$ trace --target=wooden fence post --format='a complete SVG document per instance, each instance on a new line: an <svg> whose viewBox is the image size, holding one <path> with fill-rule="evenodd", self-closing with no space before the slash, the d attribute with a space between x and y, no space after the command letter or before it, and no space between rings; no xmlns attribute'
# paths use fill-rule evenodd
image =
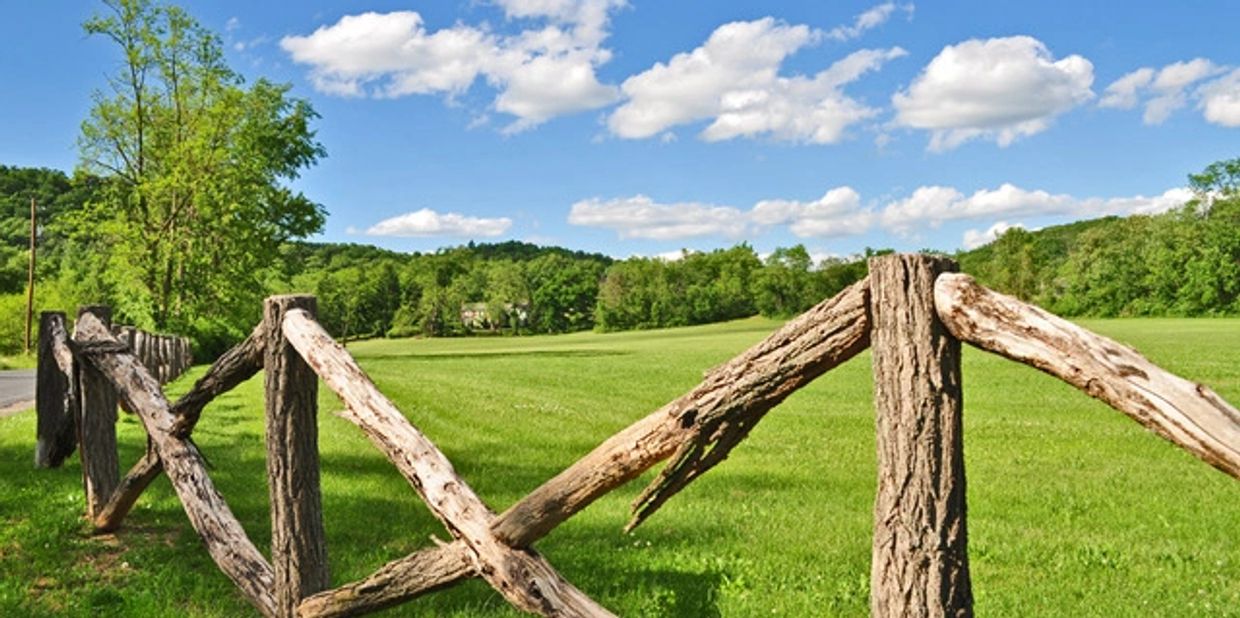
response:
<svg viewBox="0 0 1240 618"><path fill-rule="evenodd" d="M168 334L161 337L161 363L163 370L163 382L166 383L174 379L172 361L171 347L172 339Z"/></svg>
<svg viewBox="0 0 1240 618"><path fill-rule="evenodd" d="M180 377L184 372L186 368L182 361L182 346L183 338L179 337L172 338L172 353L173 375L174 379Z"/></svg>
<svg viewBox="0 0 1240 618"><path fill-rule="evenodd" d="M35 457L35 466L42 468L58 468L73 451L76 445L77 388L75 382L75 362L67 344L68 337L64 312L40 312L36 388L37 437Z"/></svg>
<svg viewBox="0 0 1240 618"><path fill-rule="evenodd" d="M78 423L78 438L88 515L92 519L103 509L119 483L119 468L116 432L117 410L117 395L110 381L94 367L87 363L78 363L80 404ZM79 308L78 318L89 313L101 321L106 329L110 327L111 308L106 306L85 306Z"/></svg>
<svg viewBox="0 0 1240 618"><path fill-rule="evenodd" d="M167 335L157 335L156 342L156 356L157 370L160 384L166 384L169 380L166 349L167 339Z"/></svg>
<svg viewBox="0 0 1240 618"><path fill-rule="evenodd" d="M952 617L973 615L967 551L965 477L962 443L960 342L949 333L934 312L934 281L940 273L957 271L956 264L949 259L918 255L890 255L870 259L872 346L875 389L878 474L871 575L871 615L875 617Z"/></svg>
<svg viewBox="0 0 1240 618"><path fill-rule="evenodd" d="M285 314L292 309L303 309L313 316L317 310L314 296L285 295L268 298L264 303L266 418L267 463L272 523L272 564L275 576L275 594L280 616L294 616L299 602L304 598L325 589L329 583L326 543L322 519L317 431L317 375L286 339L281 328Z"/></svg>
<svg viewBox="0 0 1240 618"><path fill-rule="evenodd" d="M130 348L137 361L149 369L144 351L145 342L146 338L146 334L143 330L135 328L130 341Z"/></svg>

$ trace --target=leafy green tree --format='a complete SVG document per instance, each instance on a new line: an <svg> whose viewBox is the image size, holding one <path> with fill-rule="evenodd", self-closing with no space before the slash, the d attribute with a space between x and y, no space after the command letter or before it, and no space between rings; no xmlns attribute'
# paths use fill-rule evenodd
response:
<svg viewBox="0 0 1240 618"><path fill-rule="evenodd" d="M538 331L548 333L561 333L589 329L593 327L594 308L598 299L600 283L605 268L602 262L592 258L573 258L559 253L547 253L528 262L526 268L530 295L529 324Z"/></svg>
<svg viewBox="0 0 1240 618"><path fill-rule="evenodd" d="M487 311L493 329L498 330L505 326L509 327L513 334L519 334L521 327L528 319L528 311L531 295L526 269L523 263L505 259L486 262L485 271L487 282L484 294Z"/></svg>
<svg viewBox="0 0 1240 618"><path fill-rule="evenodd" d="M75 239L92 248L102 270L102 288L123 318L156 329L197 330L227 326L239 333L258 317L263 290L260 275L265 265L278 258L280 242L317 232L325 222L322 208L284 185L325 154L309 125L317 115L306 101L288 97L289 86L260 80L249 86L224 63L220 40L180 8L144 0L104 0L108 11L85 22L85 32L108 39L120 49L122 64L105 91L97 92L79 139L82 170L106 178L104 192L71 221Z"/></svg>
<svg viewBox="0 0 1240 618"><path fill-rule="evenodd" d="M803 312L821 299L821 286L810 271L813 261L805 247L799 244L789 248L777 248L768 256L756 282L755 302L759 311L764 315L770 317L788 317Z"/></svg>
<svg viewBox="0 0 1240 618"><path fill-rule="evenodd" d="M0 165L0 293L16 293L25 289L27 274L31 199L37 202L38 280L43 281L55 275L66 246L62 230L55 222L80 209L99 189L100 179L85 174L70 178L60 171L44 168L25 168Z"/></svg>
<svg viewBox="0 0 1240 618"><path fill-rule="evenodd" d="M669 301L660 299L667 295L663 263L659 260L637 257L611 264L600 286L595 311L595 322L598 329L606 332L611 331L652 328L666 325L660 305L668 305Z"/></svg>
<svg viewBox="0 0 1240 618"><path fill-rule="evenodd" d="M1199 199L1215 196L1226 199L1236 197L1240 190L1240 157L1211 163L1200 173L1189 175L1189 186L1197 195Z"/></svg>

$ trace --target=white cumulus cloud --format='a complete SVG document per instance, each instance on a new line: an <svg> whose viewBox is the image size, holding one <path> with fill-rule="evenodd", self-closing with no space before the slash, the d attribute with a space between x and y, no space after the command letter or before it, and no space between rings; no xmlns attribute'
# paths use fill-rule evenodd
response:
<svg viewBox="0 0 1240 618"><path fill-rule="evenodd" d="M988 229L971 229L965 233L964 244L969 248L985 244L1015 225L1006 222L1014 218L1058 215L1079 219L1112 215L1155 214L1181 206L1195 197L1188 188L1173 188L1155 196L1097 197L1080 198L1067 194L1054 194L1044 190L1027 190L1007 182L994 189L983 188L967 195L954 187L937 185L921 186L905 197L891 201L879 209L864 204L861 195L850 186L834 187L815 200L773 199L758 200L747 212L735 207L697 202L660 203L644 195L610 199L591 198L573 203L568 218L569 224L614 230L622 239L672 240L706 236L740 237L782 227L801 238L824 238L860 235L877 228L906 237L924 228L939 228L943 223L955 221L992 221Z"/></svg>
<svg viewBox="0 0 1240 618"><path fill-rule="evenodd" d="M1235 69L1225 76L1206 85L1201 88L1199 105L1206 120L1212 123L1228 127L1240 127L1240 69Z"/></svg>
<svg viewBox="0 0 1240 618"><path fill-rule="evenodd" d="M876 218L875 213L862 208L860 195L850 187L844 186L830 189L821 198L809 202L778 199L764 200L757 203L750 212L749 216L754 223L766 226L787 224L791 232L800 237L831 237L859 235L870 229Z"/></svg>
<svg viewBox="0 0 1240 618"><path fill-rule="evenodd" d="M893 95L892 102L896 110L895 124L931 131L930 151L949 150L972 138L992 139L1004 147L1018 139L1047 129L1055 117L1092 98L1093 66L1087 59L1073 54L1057 61L1043 43L1028 35L983 40L973 39L945 47L923 70L908 88Z"/></svg>
<svg viewBox="0 0 1240 618"><path fill-rule="evenodd" d="M1189 87L1224 70L1204 57L1173 63L1156 70L1151 67L1142 67L1121 77L1108 86L1099 102L1099 106L1106 108L1131 109L1140 104L1144 105L1143 122L1148 125L1161 124L1174 112L1187 104L1190 96Z"/></svg>
<svg viewBox="0 0 1240 618"><path fill-rule="evenodd" d="M763 136L794 142L832 143L840 140L846 128L879 112L843 94L842 87L905 53L901 48L857 51L813 76L780 76L778 71L787 57L822 38L822 33L803 25L789 25L769 17L753 21L728 23L718 27L701 47L675 56L625 80L621 86L626 101L606 119L610 132L622 138L637 139L658 136L674 126L706 120L713 120L699 135L706 141Z"/></svg>
<svg viewBox="0 0 1240 618"><path fill-rule="evenodd" d="M894 2L887 2L876 6L856 16L852 26L839 26L827 32L827 36L834 40L843 42L860 37L865 32L886 23L897 10L903 11L911 16L914 10L914 4L907 4L899 5Z"/></svg>
<svg viewBox="0 0 1240 618"><path fill-rule="evenodd" d="M968 197L953 187L937 186L924 186L915 190L909 197L893 201L882 209L881 220L883 227L898 234L908 234L922 226L936 227L947 221L1030 216L1065 215L1081 218L1115 215L1150 214L1162 212L1182 205L1194 197L1188 188L1173 188L1159 195L1104 198L1079 198L1066 194L1052 194L1043 190L1027 190L1005 182L997 189L980 189Z"/></svg>
<svg viewBox="0 0 1240 618"><path fill-rule="evenodd" d="M453 237L495 237L503 234L512 226L512 220L506 217L494 218L484 218L452 213L439 213L426 207L419 210L383 220L368 228L364 234L376 236L417 237L446 236Z"/></svg>
<svg viewBox="0 0 1240 618"><path fill-rule="evenodd" d="M876 213L862 206L860 196L852 187L843 186L831 189L818 199L807 201L780 199L760 200L748 212L734 207L694 202L660 203L644 195L606 200L595 198L580 201L572 205L568 219L569 224L615 230L621 238L635 238L669 240L703 236L722 236L734 238L779 226L785 226L798 237L833 237L857 235L868 231L878 219Z"/></svg>
<svg viewBox="0 0 1240 618"><path fill-rule="evenodd" d="M965 249L975 249L992 242L1009 230L1015 228L1023 228L1024 226L1020 224L1009 224L1004 221L998 221L985 230L973 229L965 230L962 243Z"/></svg>
<svg viewBox="0 0 1240 618"><path fill-rule="evenodd" d="M615 230L622 239L637 238L659 240L669 240L712 235L739 237L745 233L748 225L744 216L737 208L692 202L662 204L644 195L604 200L596 198L578 201L571 206L567 222L574 225Z"/></svg>
<svg viewBox="0 0 1240 618"><path fill-rule="evenodd" d="M321 92L343 96L399 97L409 95L442 95L450 98L467 91L480 77L497 90L493 108L516 118L505 130L520 131L557 116L607 106L618 98L618 88L598 82L596 68L609 60L612 53L602 47L610 10L623 4L614 0L568 0L554 1L512 0L499 3L509 18L534 18L546 22L542 27L507 36L498 35L485 28L460 23L434 31L427 29L420 14L412 11L368 12L345 17L306 36L285 36L280 45L297 63L308 65L311 82Z"/></svg>

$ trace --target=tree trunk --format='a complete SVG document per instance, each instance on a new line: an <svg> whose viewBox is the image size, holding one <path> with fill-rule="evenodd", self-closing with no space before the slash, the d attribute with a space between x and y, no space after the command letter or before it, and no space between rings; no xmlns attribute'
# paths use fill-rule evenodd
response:
<svg viewBox="0 0 1240 618"><path fill-rule="evenodd" d="M935 285L937 314L955 336L975 346L1040 369L1111 405L1147 428L1232 477L1240 478L1240 412L1205 386L1180 378L1158 367L1131 348L1088 331L1039 308L982 287L967 275L942 275Z"/></svg>
<svg viewBox="0 0 1240 618"><path fill-rule="evenodd" d="M934 305L934 280L940 273L957 270L954 261L918 255L891 255L870 259L873 370L875 390L878 475L871 577L871 615L877 617L949 617L973 615L967 550L965 479L962 441L960 345L937 318Z"/></svg>
<svg viewBox="0 0 1240 618"><path fill-rule="evenodd" d="M37 434L35 465L42 468L58 468L74 450L76 441L76 420L78 406L75 363L69 343L64 314L60 312L41 312L40 319L36 392Z"/></svg>
<svg viewBox="0 0 1240 618"><path fill-rule="evenodd" d="M264 304L266 419L267 466L272 520L272 559L276 583L275 592L281 616L295 616L297 604L304 598L329 586L328 559L322 516L317 435L317 376L285 338L281 326L287 313L295 308L313 316L316 308L314 296L289 296L269 297Z"/></svg>
<svg viewBox="0 0 1240 618"><path fill-rule="evenodd" d="M93 518L101 512L119 483L119 468L116 433L117 409L117 395L109 380L94 367L83 363L79 368L80 403L78 425L79 449L85 490L88 517ZM92 316L101 323L105 331L110 327L111 309L104 306L87 306L79 309L78 318L79 323L87 316ZM73 339L77 340L81 328L77 328Z"/></svg>

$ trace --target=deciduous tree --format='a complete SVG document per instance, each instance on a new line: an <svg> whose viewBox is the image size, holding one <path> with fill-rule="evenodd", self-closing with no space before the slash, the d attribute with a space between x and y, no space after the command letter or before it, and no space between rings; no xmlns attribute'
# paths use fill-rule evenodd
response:
<svg viewBox="0 0 1240 618"><path fill-rule="evenodd" d="M310 125L317 115L306 101L288 96L289 86L259 80L249 86L225 64L220 40L180 8L144 0L105 0L106 11L83 24L87 33L110 40L121 53L121 67L98 93L79 139L82 169L107 178L106 190L73 221L77 237L93 246L99 259L107 261L103 281L114 297L108 299L125 319L150 327L188 330L205 320L233 324L240 330L257 318L263 290L257 273L278 256L279 242L317 232L324 223L324 209L285 185L325 154Z"/></svg>

